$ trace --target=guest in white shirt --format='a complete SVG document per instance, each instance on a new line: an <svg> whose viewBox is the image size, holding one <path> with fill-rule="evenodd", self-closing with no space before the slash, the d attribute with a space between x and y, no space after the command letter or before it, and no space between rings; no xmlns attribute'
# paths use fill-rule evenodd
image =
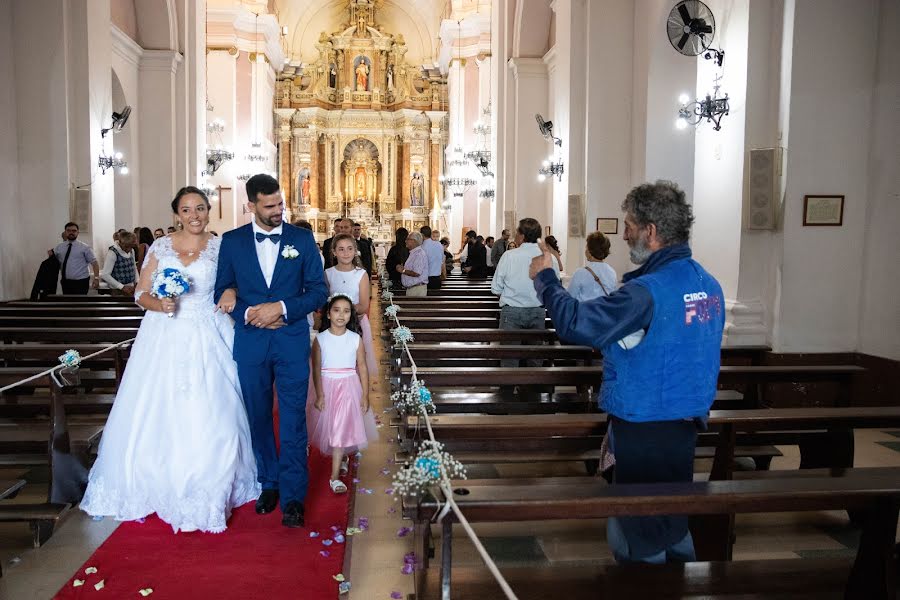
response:
<svg viewBox="0 0 900 600"><path fill-rule="evenodd" d="M422 247L428 258L428 276L427 289L440 289L442 279L446 278L445 263L443 253L443 247L440 242L433 239L432 231L430 227L426 225L420 228L420 232L423 238Z"/></svg>
<svg viewBox="0 0 900 600"><path fill-rule="evenodd" d="M493 293L500 296L500 329L514 330L529 329L545 329L546 314L529 275L531 259L543 253L537 243L541 236L542 230L541 224L535 219L527 218L519 221L515 241L517 245L515 249L504 252L496 268L491 287ZM505 359L500 361L502 367L515 367L520 362L516 359ZM528 361L529 366L541 366L541 361ZM558 270L554 264L554 269L558 276Z"/></svg>
<svg viewBox="0 0 900 600"><path fill-rule="evenodd" d="M610 253L610 240L602 232L594 232L587 237L585 248L586 266L575 271L569 284L568 289L570 295L580 302L589 300L608 295L617 289L617 275L614 269L604 261Z"/></svg>
<svg viewBox="0 0 900 600"><path fill-rule="evenodd" d="M108 286L112 295L118 295L133 296L138 279L138 273L136 265L135 252L137 245L137 238L133 232L123 231L119 233L117 243L109 248L100 277Z"/></svg>

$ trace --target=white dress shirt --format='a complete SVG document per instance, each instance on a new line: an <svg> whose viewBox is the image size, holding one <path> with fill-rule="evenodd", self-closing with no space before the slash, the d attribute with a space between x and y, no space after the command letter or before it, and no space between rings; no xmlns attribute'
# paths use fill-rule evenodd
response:
<svg viewBox="0 0 900 600"><path fill-rule="evenodd" d="M529 275L531 260L542 253L537 243L524 243L515 249L504 252L496 268L491 287L492 293L500 296L500 305L527 308L542 306L534 287L533 281ZM552 267L555 273L559 276L559 271L555 260L552 260Z"/></svg>
<svg viewBox="0 0 900 600"><path fill-rule="evenodd" d="M267 286L271 286L275 268L281 246L281 242L276 243L264 238L261 242L256 240L256 234L261 233L266 235L283 234L283 226L274 227L271 231L266 231L259 227L255 219L251 222L253 233L253 237L257 256L259 264ZM287 311L285 303L281 300L282 313L285 318L287 317ZM248 308L244 316L246 322L247 318Z"/></svg>

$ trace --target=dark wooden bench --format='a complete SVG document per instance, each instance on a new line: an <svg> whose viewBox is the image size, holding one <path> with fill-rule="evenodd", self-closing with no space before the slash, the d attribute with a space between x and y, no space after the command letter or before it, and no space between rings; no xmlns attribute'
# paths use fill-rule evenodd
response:
<svg viewBox="0 0 900 600"><path fill-rule="evenodd" d="M18 327L27 328L94 328L103 329L108 328L139 327L144 315L132 315L130 316L72 317L50 316L8 316L0 316L0 328Z"/></svg>
<svg viewBox="0 0 900 600"><path fill-rule="evenodd" d="M828 476L653 484L606 485L600 480L572 485L560 485L558 481L536 479L510 484L495 480L455 481L454 498L469 522L501 522L558 519L591 519L626 516L648 516L674 514L702 516L794 511L857 510L865 514L859 548L843 589L846 598L894 598L896 594L896 566L893 558L900 494L900 468L838 469ZM454 513L450 512L442 522L440 587L425 586L424 572L420 574L417 586L418 598L448 597L459 598L454 592L452 554ZM434 500L426 498L417 503L404 499L404 516L415 520L417 553L426 569L430 542L430 521L440 507ZM762 564L756 582L729 580L733 592L751 595L772 583ZM476 581L468 574L466 586L469 591L491 589L489 578ZM580 589L572 588L574 598L597 598L598 588ZM632 573L638 579L653 571L652 566L642 565ZM521 598L534 598L530 589L516 585L514 589ZM533 571L543 571L545 576L552 577L554 568L532 567ZM710 532L720 539L729 540L728 532ZM706 531L697 531L692 524L695 539L708 535ZM803 559L795 562L802 571ZM719 568L727 570L733 565L725 564ZM760 590L760 597L769 597Z"/></svg>
<svg viewBox="0 0 900 600"><path fill-rule="evenodd" d="M128 327L108 327L104 328L86 327L10 327L2 326L0 330L0 341L5 343L22 342L76 343L100 343L104 342L117 343L136 337L138 330L138 326Z"/></svg>
<svg viewBox="0 0 900 600"><path fill-rule="evenodd" d="M134 302L132 298L122 296L100 295L71 295L59 294L57 295L49 295L40 300L43 302L65 302L92 303L115 304L125 304Z"/></svg>
<svg viewBox="0 0 900 600"><path fill-rule="evenodd" d="M110 344L76 344L26 343L10 344L0 343L0 366L7 367L32 368L48 368L59 364L58 357L71 348L76 350L81 356L85 357L105 349ZM120 382L131 348L130 344L113 349L93 358L82 361L81 367L94 370L113 369L116 375L116 381Z"/></svg>
<svg viewBox="0 0 900 600"><path fill-rule="evenodd" d="M144 311L136 305L98 305L80 304L73 306L60 303L35 303L26 306L18 305L0 304L0 317L37 317L41 316L54 317L70 317L74 318L87 317L120 316L143 316Z"/></svg>

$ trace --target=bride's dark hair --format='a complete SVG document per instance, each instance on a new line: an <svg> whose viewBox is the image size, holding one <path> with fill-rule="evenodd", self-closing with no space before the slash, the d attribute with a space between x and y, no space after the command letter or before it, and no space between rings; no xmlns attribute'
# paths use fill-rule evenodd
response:
<svg viewBox="0 0 900 600"><path fill-rule="evenodd" d="M330 297L327 301L322 310L322 317L319 331L323 332L329 329L331 325L329 314L331 308L338 300L343 300L349 303L350 307L350 318L346 326L347 329L355 333L360 334L360 330L358 316L352 299L347 295L338 293Z"/></svg>

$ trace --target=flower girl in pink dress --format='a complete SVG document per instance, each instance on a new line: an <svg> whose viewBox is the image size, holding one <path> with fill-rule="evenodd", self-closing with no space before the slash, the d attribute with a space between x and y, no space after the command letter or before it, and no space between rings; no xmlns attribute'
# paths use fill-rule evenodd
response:
<svg viewBox="0 0 900 600"><path fill-rule="evenodd" d="M369 404L368 389L368 375L364 346L357 331L358 326L353 301L345 294L335 294L329 298L324 310L321 329L312 347L312 377L316 394L311 426L310 443L323 453L332 455L330 486L334 493L345 493L348 487L339 477L348 471L344 456L365 447L369 441L377 438L375 420Z"/></svg>

